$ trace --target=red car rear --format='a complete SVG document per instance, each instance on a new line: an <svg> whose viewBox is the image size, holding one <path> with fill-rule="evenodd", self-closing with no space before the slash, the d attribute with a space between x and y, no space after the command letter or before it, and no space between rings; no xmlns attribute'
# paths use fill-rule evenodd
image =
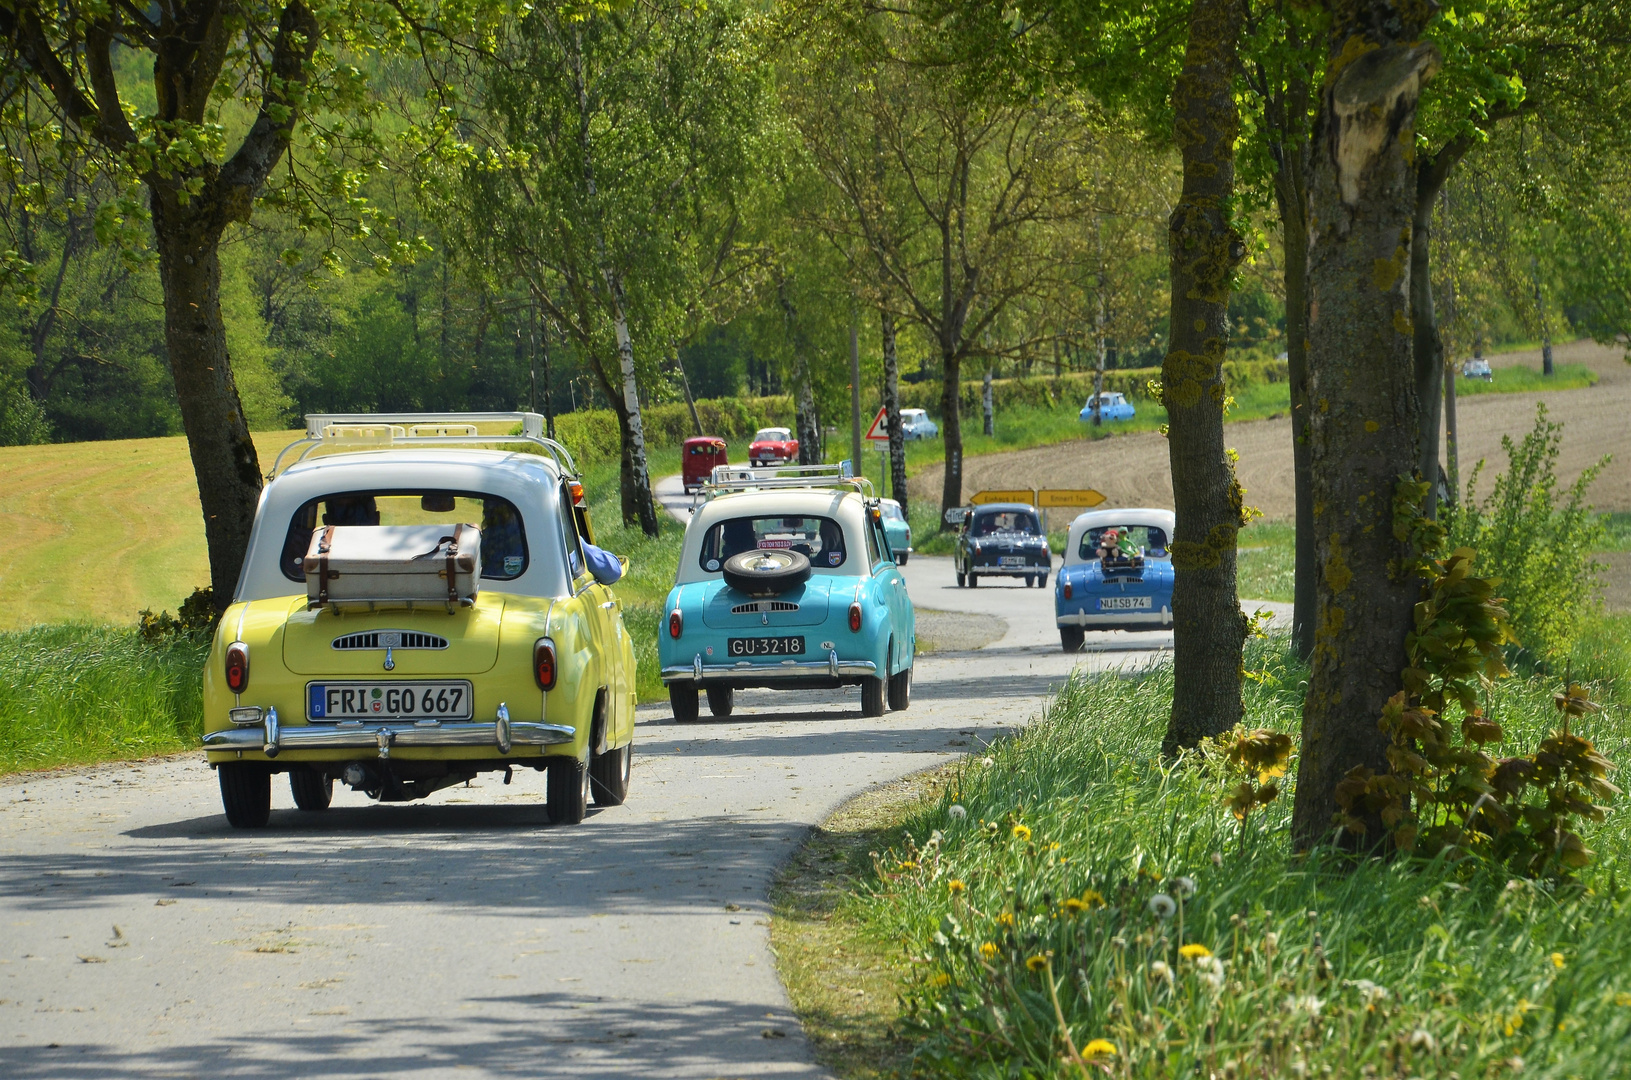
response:
<svg viewBox="0 0 1631 1080"><path fill-rule="evenodd" d="M682 479L684 490L689 494L708 481L714 467L728 464L727 445L723 439L712 436L702 436L686 439L682 448Z"/></svg>
<svg viewBox="0 0 1631 1080"><path fill-rule="evenodd" d="M789 463L798 460L799 442L787 428L766 428L758 430L749 448L749 461L751 465L776 465Z"/></svg>

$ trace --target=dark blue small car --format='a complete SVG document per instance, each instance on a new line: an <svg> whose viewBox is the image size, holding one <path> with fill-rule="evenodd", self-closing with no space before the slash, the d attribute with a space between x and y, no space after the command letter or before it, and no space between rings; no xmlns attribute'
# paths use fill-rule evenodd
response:
<svg viewBox="0 0 1631 1080"><path fill-rule="evenodd" d="M1087 630L1160 630L1172 626L1173 570L1169 548L1176 518L1172 511L1152 509L1091 510L1074 519L1055 589L1056 620L1065 652L1080 651Z"/></svg>

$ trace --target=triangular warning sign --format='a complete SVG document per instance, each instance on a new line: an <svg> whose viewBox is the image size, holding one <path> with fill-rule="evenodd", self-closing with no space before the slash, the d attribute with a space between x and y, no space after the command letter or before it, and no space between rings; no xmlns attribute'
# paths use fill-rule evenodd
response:
<svg viewBox="0 0 1631 1080"><path fill-rule="evenodd" d="M887 406L881 406L864 438L869 441L878 441L887 442L889 438L887 428Z"/></svg>

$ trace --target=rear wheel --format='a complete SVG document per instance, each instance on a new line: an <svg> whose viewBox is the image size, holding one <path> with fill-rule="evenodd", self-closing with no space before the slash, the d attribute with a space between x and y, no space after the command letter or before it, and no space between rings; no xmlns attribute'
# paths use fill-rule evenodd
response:
<svg viewBox="0 0 1631 1080"><path fill-rule="evenodd" d="M890 677L888 681L888 705L891 711L901 711L909 708L912 677L912 668L908 667Z"/></svg>
<svg viewBox="0 0 1631 1080"><path fill-rule="evenodd" d="M1045 573L1038 576L1037 581L1039 588L1046 588L1048 583L1049 575Z"/></svg>
<svg viewBox="0 0 1631 1080"><path fill-rule="evenodd" d="M733 711L734 703L734 689L730 687L707 687L706 694L710 712L714 717L721 718L729 717Z"/></svg>
<svg viewBox="0 0 1631 1080"><path fill-rule="evenodd" d="M289 774L291 792L298 810L314 812L328 809L331 803L333 787L333 778L328 774L312 769L294 769Z"/></svg>
<svg viewBox="0 0 1631 1080"><path fill-rule="evenodd" d="M865 676L862 681L862 709L864 717L873 718L884 715L885 707L886 679Z"/></svg>
<svg viewBox="0 0 1631 1080"><path fill-rule="evenodd" d="M670 703L674 718L678 723L694 723L699 717L699 695L695 684L674 683L669 686Z"/></svg>
<svg viewBox="0 0 1631 1080"><path fill-rule="evenodd" d="M552 822L556 824L580 824L586 816L589 798L590 774L584 763L570 757L550 758L547 768L546 783L546 806Z"/></svg>
<svg viewBox="0 0 1631 1080"><path fill-rule="evenodd" d="M271 772L266 767L251 763L222 763L217 769L224 811L230 825L240 829L265 827L269 819L271 791Z"/></svg>
<svg viewBox="0 0 1631 1080"><path fill-rule="evenodd" d="M956 583L959 588L965 587L967 583L965 574L959 570L956 574Z"/></svg>
<svg viewBox="0 0 1631 1080"><path fill-rule="evenodd" d="M596 806L610 806L621 805L625 800L631 771L632 755L632 742L617 749L592 757L589 772L593 800Z"/></svg>
<svg viewBox="0 0 1631 1080"><path fill-rule="evenodd" d="M968 575L968 586L971 588L975 588L978 586L979 576L971 571Z"/></svg>
<svg viewBox="0 0 1631 1080"><path fill-rule="evenodd" d="M1060 637L1063 650L1067 653L1076 653L1080 651L1085 641L1085 633L1083 629L1074 627L1060 627Z"/></svg>
<svg viewBox="0 0 1631 1080"><path fill-rule="evenodd" d="M902 566L907 565L909 553L899 553L897 556L897 565Z"/></svg>

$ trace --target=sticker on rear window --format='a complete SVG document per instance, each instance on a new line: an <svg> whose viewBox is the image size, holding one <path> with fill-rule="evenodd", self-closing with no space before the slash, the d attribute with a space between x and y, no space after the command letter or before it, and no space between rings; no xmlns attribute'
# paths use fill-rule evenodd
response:
<svg viewBox="0 0 1631 1080"><path fill-rule="evenodd" d="M503 560L504 571L507 576L514 576L519 575L523 567L523 557L514 555L506 555Z"/></svg>
<svg viewBox="0 0 1631 1080"><path fill-rule="evenodd" d="M720 566L719 560L715 559L710 559L706 564L706 569L711 572L719 570Z"/></svg>
<svg viewBox="0 0 1631 1080"><path fill-rule="evenodd" d="M830 566L838 566L842 560L842 553L838 551L828 552L828 561Z"/></svg>

